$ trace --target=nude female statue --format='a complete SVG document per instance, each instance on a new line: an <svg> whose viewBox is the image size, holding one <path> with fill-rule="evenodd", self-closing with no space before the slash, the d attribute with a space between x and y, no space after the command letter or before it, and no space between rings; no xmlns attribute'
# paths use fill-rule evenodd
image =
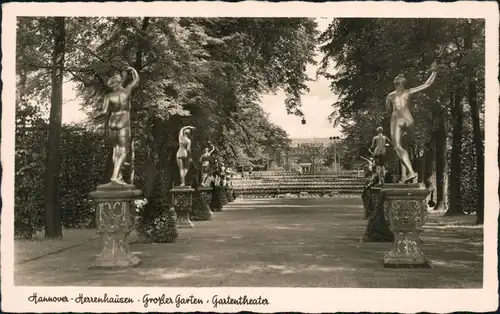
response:
<svg viewBox="0 0 500 314"><path fill-rule="evenodd" d="M410 161L408 153L401 145L401 141L403 133L406 130L410 131L414 124L414 120L410 111L411 95L424 90L432 85L437 75L437 65L435 61L431 67L431 75L425 83L417 87L407 89L405 88L406 78L401 74L394 79L394 82L396 89L387 96L386 101L386 108L391 114L390 133L394 149L402 164L402 175L401 182L406 183L417 182L417 174L415 173ZM406 175L406 171L408 171L408 175Z"/></svg>
<svg viewBox="0 0 500 314"><path fill-rule="evenodd" d="M192 126L184 126L179 132L179 148L176 155L178 167L179 167L181 182L180 186L185 186L185 180L190 164L192 160L191 149L191 139L189 138L191 131L196 128Z"/></svg>
<svg viewBox="0 0 500 314"><path fill-rule="evenodd" d="M214 152L215 148L212 144L209 143L212 147L210 151L209 148L205 148L203 153L200 158L202 176L201 185L203 186L207 186L206 181L208 177L210 168L210 162L211 154Z"/></svg>
<svg viewBox="0 0 500 314"><path fill-rule="evenodd" d="M113 173L109 181L120 184L127 184L122 179L121 169L130 147L131 139L130 111L131 105L131 93L134 87L136 87L139 81L139 76L136 70L131 67L126 67L125 72L130 71L132 75L132 82L126 87L122 86L124 79L120 74L116 74L108 80L107 84L113 91L105 95L102 110L94 117L106 116L110 111L110 116L108 122L110 133L110 138L113 144Z"/></svg>

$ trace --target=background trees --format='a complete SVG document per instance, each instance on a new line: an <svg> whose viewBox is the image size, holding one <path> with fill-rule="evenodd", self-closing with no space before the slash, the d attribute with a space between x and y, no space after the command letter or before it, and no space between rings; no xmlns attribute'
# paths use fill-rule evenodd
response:
<svg viewBox="0 0 500 314"><path fill-rule="evenodd" d="M254 159L269 159L281 156L288 145L288 135L279 127L270 123L259 104L261 94L283 89L287 96L284 106L290 114L302 115L300 97L307 89L306 65L313 62L317 33L315 20L303 18L208 18L101 18L19 18L18 23L17 75L18 99L17 113L19 121L16 153L21 156L24 148L34 150L36 139L48 145L47 149L40 147L40 156L47 156L45 183L37 182L37 186L45 187L45 193L36 196L36 203L26 206L30 197L25 175L28 170L36 172L44 169L31 156L15 159L21 163L16 180L16 222L28 225L27 234L36 229L44 219L30 214L41 211L40 205L45 206L46 237L61 237L58 205L63 198L62 217L77 217L67 211L88 210L88 205L81 198L110 176L111 164L106 138L107 126L90 119L90 115L101 106L102 98L108 90L105 83L110 76L130 65L138 70L141 80L132 97L132 127L134 139L135 160L128 160L135 172L134 182L143 190L149 201L145 212L152 215L168 202L167 191L176 179L177 173L174 156L177 145L177 133L181 126L189 124L195 126L193 154L198 157L208 140L216 146L216 157L234 167ZM80 128L61 127L61 87L63 79L73 83L79 96L84 99L85 110L89 113L89 120ZM77 191L66 188L68 173L87 183ZM78 158L74 166L63 162L61 173L58 168L60 155ZM79 167L86 159L94 162L87 171ZM74 141L60 141L61 134L72 134ZM48 125L43 112L50 108L51 113ZM68 194L75 199L71 206L66 206ZM107 171L94 172L100 168L97 164L106 164ZM46 102L52 92L52 104ZM21 214L26 207L29 213L25 216ZM46 131L51 135L47 142ZM78 151L87 152L76 156Z"/></svg>
<svg viewBox="0 0 500 314"><path fill-rule="evenodd" d="M416 132L413 139L407 139L414 156L414 161L420 168L420 179L435 191L438 207L447 210L447 214L461 214L465 211L478 211L478 223L482 223L484 178L484 129L481 118L484 110L484 21L465 19L339 19L334 21L320 37L322 51L325 55L319 73L330 79L332 90L340 96L331 119L342 128L347 137L345 143L353 155L361 155L366 148L358 143L367 143L367 148L377 126L381 125L388 131L389 116L384 107L385 96L393 89L392 81L402 70L408 79L408 86L419 85L427 79L432 61L436 60L439 65L439 72L434 86L413 98ZM328 73L327 69L333 63L337 73ZM473 178L472 182L463 178Z"/></svg>

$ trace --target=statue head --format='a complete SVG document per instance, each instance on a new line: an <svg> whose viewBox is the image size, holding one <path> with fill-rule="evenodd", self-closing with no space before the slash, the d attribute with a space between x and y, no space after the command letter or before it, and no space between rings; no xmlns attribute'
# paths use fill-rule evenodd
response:
<svg viewBox="0 0 500 314"><path fill-rule="evenodd" d="M399 74L399 75L395 77L394 82L395 86L400 88L404 88L406 82L406 78L405 78L404 74Z"/></svg>
<svg viewBox="0 0 500 314"><path fill-rule="evenodd" d="M204 152L208 154L209 152L209 148L205 148L204 151Z"/></svg>
<svg viewBox="0 0 500 314"><path fill-rule="evenodd" d="M123 80L121 75L117 73L108 79L107 84L110 88L115 89L119 87L121 87Z"/></svg>
<svg viewBox="0 0 500 314"><path fill-rule="evenodd" d="M377 133L381 134L383 132L383 128L381 127L377 127L376 129Z"/></svg>

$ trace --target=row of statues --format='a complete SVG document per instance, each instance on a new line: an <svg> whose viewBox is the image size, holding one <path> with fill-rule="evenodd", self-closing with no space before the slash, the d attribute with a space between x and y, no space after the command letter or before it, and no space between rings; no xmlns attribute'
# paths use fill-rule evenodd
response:
<svg viewBox="0 0 500 314"><path fill-rule="evenodd" d="M432 85L437 75L437 65L434 61L431 67L431 75L425 83L417 87L411 88L405 88L406 78L401 74L394 78L395 90L388 94L386 101L386 108L391 113L390 128L391 141L384 135L381 126L377 130L377 134L373 139L372 144L369 150L373 157L377 174L383 180L385 171L384 160L387 145L392 145L402 165L401 183L409 183L417 181L417 175L412 166L408 152L402 147L402 138L405 133L411 133L414 124L414 120L410 108L412 95L424 90ZM139 81L139 75L133 67L127 67L122 74L115 74L108 80L107 85L113 90L104 97L102 109L95 117L96 118L108 116L107 122L111 140L113 144L113 172L110 179L111 183L120 184L126 184L123 179L121 170L131 146L131 128L130 115L132 90L136 87ZM191 126L184 126L179 132L179 146L176 156L181 178L180 186L186 186L186 176L192 161L190 136L195 127ZM202 171L202 185L207 180L209 169L210 157L215 148L210 144L212 149L206 148L200 159ZM124 81L129 72L133 80L125 87Z"/></svg>
<svg viewBox="0 0 500 314"><path fill-rule="evenodd" d="M105 95L102 108L94 117L96 120L105 116L110 139L113 145L112 159L113 165L113 171L110 180L110 184L126 185L123 179L122 172L122 167L131 148L131 123L130 119L131 101L131 96L132 90L136 87L139 82L139 76L136 70L132 67L127 67L122 73L113 75L107 82L108 86L112 91ZM192 161L190 136L195 127L191 126L186 126L181 128L178 139L179 147L176 156L180 174L180 186L186 186L186 176ZM200 159L202 170L202 185L206 185L209 172L211 155L215 150L214 146L209 143L212 146L210 151L207 147ZM123 86L129 72L132 79L128 86Z"/></svg>
<svg viewBox="0 0 500 314"><path fill-rule="evenodd" d="M431 74L425 83L417 87L409 88L405 88L406 78L401 74L394 78L395 90L388 94L386 101L386 108L391 115L390 124L390 132L391 140L383 134L382 126L376 129L377 134L373 139L369 151L372 156L370 159L361 157L369 162L369 167L373 168L380 184L383 184L386 172L384 164L387 146L392 146L401 163L401 178L400 183L416 183L418 179L418 175L413 169L408 152L403 148L402 141L403 134L409 134L413 132L414 120L410 110L411 102L411 96L426 89L432 85L435 80L437 73L437 65L435 61L430 68Z"/></svg>

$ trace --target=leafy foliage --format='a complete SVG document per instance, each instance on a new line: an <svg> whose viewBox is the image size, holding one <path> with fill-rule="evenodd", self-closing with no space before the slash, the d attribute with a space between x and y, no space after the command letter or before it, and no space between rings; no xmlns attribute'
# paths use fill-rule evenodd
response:
<svg viewBox="0 0 500 314"><path fill-rule="evenodd" d="M406 138L406 146L412 148L417 159L422 159L426 152L425 147L434 142L439 133L438 127L443 119L447 132L443 135L458 143L452 155L457 161L450 168L451 173L464 178L459 166L462 162L469 163L463 168L472 170L475 160L465 157L468 153L458 136L452 136L451 129L462 127L456 123L458 115L467 111L466 107L471 100L465 97L472 83L477 89L477 93L471 97L478 102L478 108L474 108L480 117L484 109L484 20L452 19L336 19L320 37L321 45L320 50L325 54L318 72L330 80L332 91L339 95L339 100L333 105L335 109L331 116L332 121L342 127L344 134L348 136L345 141L350 156L366 155L366 148L359 143L370 143L376 127L382 126L388 134L390 114L386 110L384 105L387 94L393 90L393 78L402 72L408 80L408 87L418 86L427 80L431 63L437 61L439 68L437 78L433 86L424 92L414 96L412 112L415 119L414 135ZM462 205L474 208L473 203L463 204L460 200L460 185L468 195L477 188L478 183L458 179L450 181L450 195L457 195L450 206L450 210L462 211ZM481 147L484 130L481 123L474 133L481 133L474 141ZM466 126L459 134L470 128L470 116L466 116L463 122ZM458 107L453 105L450 99L460 99ZM332 74L327 70L333 65L336 71ZM481 174L482 169L476 169Z"/></svg>
<svg viewBox="0 0 500 314"><path fill-rule="evenodd" d="M193 135L193 152L195 161L208 141L216 146L216 157L230 166L250 164L252 160L279 158L288 144L288 136L282 129L271 123L259 104L261 94L283 89L287 96L284 105L290 114L302 115L300 97L307 89L306 65L313 62L317 33L315 20L303 18L205 18L102 17L98 18L66 18L65 67L65 79L75 84L78 95L84 99L85 110L91 115L100 108L103 96L110 91L105 82L112 74L119 73L127 66L132 66L139 72L140 82L132 96L132 130L135 153L135 185L142 188L149 201L142 214L145 229L160 230L169 207L168 191L177 180L178 172L175 160L178 131L184 125L194 125L197 131ZM62 144L61 201L64 225L73 226L85 225L91 216L91 210L85 201L87 193L106 177L110 167L109 154L110 147L105 145L106 125L89 119L83 128L64 127ZM47 110L50 91L49 74L52 45L51 29L53 18L29 18L18 19L17 73L19 97L37 103L40 110ZM18 138L20 143L32 141L23 135ZM42 190L42 183L36 185L38 192ZM16 193L22 188L16 181ZM125 76L125 85L131 79ZM40 166L32 171L43 170ZM25 117L34 115L26 112ZM33 211L24 207L29 214ZM37 198L43 200L41 193Z"/></svg>

